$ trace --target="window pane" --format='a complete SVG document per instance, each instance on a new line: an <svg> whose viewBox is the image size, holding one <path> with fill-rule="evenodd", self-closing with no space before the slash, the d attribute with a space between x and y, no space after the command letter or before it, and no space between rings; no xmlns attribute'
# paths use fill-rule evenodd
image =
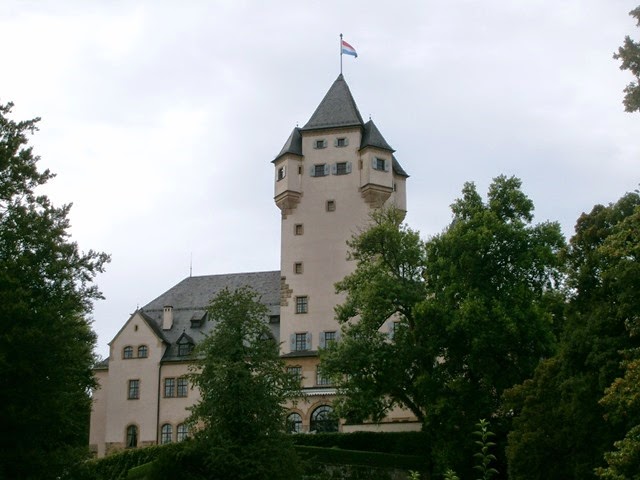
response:
<svg viewBox="0 0 640 480"><path fill-rule="evenodd" d="M137 447L137 442L138 434L137 427L133 425L130 425L127 429L127 434L126 447L129 448L133 448Z"/></svg>
<svg viewBox="0 0 640 480"><path fill-rule="evenodd" d="M174 397L175 395L175 379L173 378L165 378L164 389L164 396L167 397Z"/></svg>
<svg viewBox="0 0 640 480"><path fill-rule="evenodd" d="M307 336L306 333L296 333L295 336L295 350L298 351L303 351L307 350L307 346L306 341Z"/></svg>
<svg viewBox="0 0 640 480"><path fill-rule="evenodd" d="M287 416L287 428L290 433L300 433L302 430L302 420L301 416L297 413L292 413Z"/></svg>
<svg viewBox="0 0 640 480"><path fill-rule="evenodd" d="M323 405L314 410L311 417L311 431L322 432L334 432L338 431L338 421L334 417L332 407L325 405Z"/></svg>
<svg viewBox="0 0 640 480"><path fill-rule="evenodd" d="M128 399L138 399L139 397L139 380L135 379L137 380L129 380L128 397Z"/></svg>
<svg viewBox="0 0 640 480"><path fill-rule="evenodd" d="M164 424L161 429L161 444L165 444L173 442L172 441L172 425L168 424Z"/></svg>
<svg viewBox="0 0 640 480"><path fill-rule="evenodd" d="M306 296L298 296L300 297L296 297L296 313L298 314L307 313L308 311L308 297Z"/></svg>
<svg viewBox="0 0 640 480"><path fill-rule="evenodd" d="M177 441L179 442L185 440L188 436L188 429L187 425L183 423L184 424L179 424L177 427Z"/></svg>
<svg viewBox="0 0 640 480"><path fill-rule="evenodd" d="M180 397L187 397L188 387L188 383L187 378L183 377L177 379L177 396Z"/></svg>

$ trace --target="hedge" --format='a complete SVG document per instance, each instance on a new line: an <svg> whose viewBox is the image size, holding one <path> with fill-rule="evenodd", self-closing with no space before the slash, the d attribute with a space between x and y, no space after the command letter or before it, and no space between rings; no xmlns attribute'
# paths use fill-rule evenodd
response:
<svg viewBox="0 0 640 480"><path fill-rule="evenodd" d="M375 452L405 455L426 456L428 451L428 438L424 432L355 432L351 433L329 433L307 434L297 434L293 436L294 445L324 447L328 448L337 447L346 450L351 450Z"/></svg>
<svg viewBox="0 0 640 480"><path fill-rule="evenodd" d="M307 446L303 446L297 445L296 452L305 460L315 463L338 465L359 465L377 468L393 469L400 470L425 470L426 466L426 458L421 456L393 454L376 452L365 451L347 450L339 448L331 448Z"/></svg>

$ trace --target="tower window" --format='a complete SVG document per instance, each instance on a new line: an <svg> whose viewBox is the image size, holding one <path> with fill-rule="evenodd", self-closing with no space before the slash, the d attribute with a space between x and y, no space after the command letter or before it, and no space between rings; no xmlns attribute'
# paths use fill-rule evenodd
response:
<svg viewBox="0 0 640 480"><path fill-rule="evenodd" d="M303 224L296 224L294 227L294 235L303 235L304 231L303 226Z"/></svg>
<svg viewBox="0 0 640 480"><path fill-rule="evenodd" d="M303 263L301 262L295 262L294 265L294 273L297 274L302 274L303 272Z"/></svg>
<svg viewBox="0 0 640 480"><path fill-rule="evenodd" d="M279 181L285 178L286 174L286 166L281 166L283 167L278 168L277 173L277 180Z"/></svg>
<svg viewBox="0 0 640 480"><path fill-rule="evenodd" d="M332 173L335 175L345 175L351 173L351 162L339 162L335 164L334 163Z"/></svg>
<svg viewBox="0 0 640 480"><path fill-rule="evenodd" d="M128 380L128 393L127 398L130 399L139 399L140 395L139 387L140 383L139 379Z"/></svg>
<svg viewBox="0 0 640 480"><path fill-rule="evenodd" d="M327 164L316 164L310 167L310 176L315 177L321 177L329 175L329 165Z"/></svg>
<svg viewBox="0 0 640 480"><path fill-rule="evenodd" d="M322 149L326 148L327 144L326 145L326 140L322 139L318 140L315 140L314 144L314 148L317 149Z"/></svg>
<svg viewBox="0 0 640 480"><path fill-rule="evenodd" d="M332 212L335 211L336 207L335 201L333 200L328 200L326 203L326 209L328 212Z"/></svg>
<svg viewBox="0 0 640 480"><path fill-rule="evenodd" d="M306 296L299 296L297 297L296 298L296 314L304 314L308 313L308 297Z"/></svg>
<svg viewBox="0 0 640 480"><path fill-rule="evenodd" d="M373 169L380 171L388 171L388 161L384 159L376 157L375 156L372 160L372 165Z"/></svg>

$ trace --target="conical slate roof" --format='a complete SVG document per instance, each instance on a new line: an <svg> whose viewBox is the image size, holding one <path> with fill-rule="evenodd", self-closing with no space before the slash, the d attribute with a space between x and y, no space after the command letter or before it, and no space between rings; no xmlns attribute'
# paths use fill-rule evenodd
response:
<svg viewBox="0 0 640 480"><path fill-rule="evenodd" d="M382 135L372 120L369 120L364 126L364 131L362 137L360 148L364 148L368 146L372 146L393 152L395 151L387 142Z"/></svg>
<svg viewBox="0 0 640 480"><path fill-rule="evenodd" d="M309 120L301 130L310 130L336 127L355 126L362 126L364 123L348 86L341 73L331 87Z"/></svg>
<svg viewBox="0 0 640 480"><path fill-rule="evenodd" d="M284 155L288 153L294 154L302 157L302 139L299 127L295 127L292 132L282 148L280 152L273 161L274 162L279 158Z"/></svg>

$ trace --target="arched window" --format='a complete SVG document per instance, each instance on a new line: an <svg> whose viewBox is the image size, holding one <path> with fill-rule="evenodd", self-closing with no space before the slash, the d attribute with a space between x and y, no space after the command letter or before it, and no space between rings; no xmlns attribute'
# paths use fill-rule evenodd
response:
<svg viewBox="0 0 640 480"><path fill-rule="evenodd" d="M164 444L171 443L173 439L172 430L172 425L170 424L164 424L161 429L161 444Z"/></svg>
<svg viewBox="0 0 640 480"><path fill-rule="evenodd" d="M131 346L125 346L123 349L123 358L125 359L129 359L133 358L133 347Z"/></svg>
<svg viewBox="0 0 640 480"><path fill-rule="evenodd" d="M322 432L338 432L338 420L333 415L333 409L327 405L322 405L314 410L311 416L311 423L310 427L311 431Z"/></svg>
<svg viewBox="0 0 640 480"><path fill-rule="evenodd" d="M186 424L182 423L177 426L177 441L179 442L185 440L188 436L188 427Z"/></svg>
<svg viewBox="0 0 640 480"><path fill-rule="evenodd" d="M129 448L135 448L137 447L138 439L138 430L137 426L133 425L131 425L127 427L126 434L126 447Z"/></svg>
<svg viewBox="0 0 640 480"><path fill-rule="evenodd" d="M293 412L287 416L287 431L291 433L298 433L302 432L302 417L297 413Z"/></svg>
<svg viewBox="0 0 640 480"><path fill-rule="evenodd" d="M140 345L138 348L138 358L147 358L148 354L148 347L145 345Z"/></svg>

